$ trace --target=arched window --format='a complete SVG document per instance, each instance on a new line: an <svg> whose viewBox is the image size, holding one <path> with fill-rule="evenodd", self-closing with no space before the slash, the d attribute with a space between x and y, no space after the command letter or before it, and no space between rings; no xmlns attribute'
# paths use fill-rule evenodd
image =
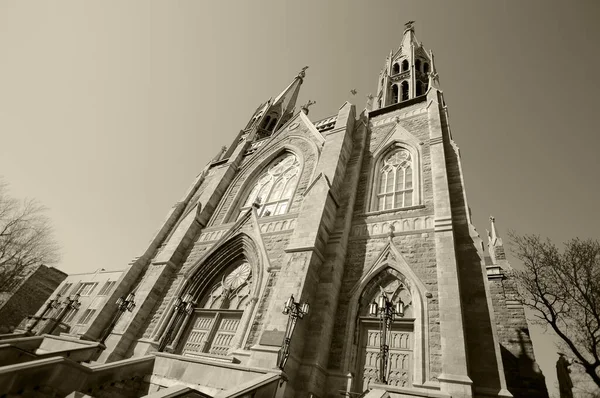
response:
<svg viewBox="0 0 600 398"><path fill-rule="evenodd" d="M416 60L415 61L415 69L420 72L421 70L421 61L422 60L418 59Z"/></svg>
<svg viewBox="0 0 600 398"><path fill-rule="evenodd" d="M423 83L421 81L417 81L416 84L416 94L417 96L421 96L423 93Z"/></svg>
<svg viewBox="0 0 600 398"><path fill-rule="evenodd" d="M397 208L409 207L413 205L413 195L414 189L413 185L414 169L413 161L410 152L401 148L385 156L379 166L376 188L376 210L387 210Z"/></svg>
<svg viewBox="0 0 600 398"><path fill-rule="evenodd" d="M403 73L404 71L408 71L409 67L409 65L408 60L404 60L403 62L402 60L402 69Z"/></svg>
<svg viewBox="0 0 600 398"><path fill-rule="evenodd" d="M399 90L397 85L395 84L393 85L392 86L392 103L398 103L399 97Z"/></svg>
<svg viewBox="0 0 600 398"><path fill-rule="evenodd" d="M403 81L401 84L402 90L402 101L405 101L409 99L409 85L407 81Z"/></svg>
<svg viewBox="0 0 600 398"><path fill-rule="evenodd" d="M235 263L230 266L210 284L209 290L202 295L195 309L186 333L187 337L181 351L183 355L191 356L195 354L206 353L220 355L227 355L238 328L244 310L249 301L252 283L252 272L250 264L243 260Z"/></svg>
<svg viewBox="0 0 600 398"><path fill-rule="evenodd" d="M272 118L270 122L267 127L267 130L272 132L275 127L275 126L277 122L277 118Z"/></svg>
<svg viewBox="0 0 600 398"><path fill-rule="evenodd" d="M396 62L393 66L392 70L392 74L396 74L400 73L400 65L397 63Z"/></svg>
<svg viewBox="0 0 600 398"><path fill-rule="evenodd" d="M298 179L300 167L299 161L294 154L288 152L274 160L261 175L257 179L246 200L241 210L242 212L251 207L253 203L257 202L262 205L258 211L259 217L263 217L282 214L286 213L289 208Z"/></svg>
<svg viewBox="0 0 600 398"><path fill-rule="evenodd" d="M426 61L423 65L423 72L427 74L428 72L429 74L429 65Z"/></svg>
<svg viewBox="0 0 600 398"><path fill-rule="evenodd" d="M262 128L266 129L269 124L271 120L271 116L266 116L263 123Z"/></svg>

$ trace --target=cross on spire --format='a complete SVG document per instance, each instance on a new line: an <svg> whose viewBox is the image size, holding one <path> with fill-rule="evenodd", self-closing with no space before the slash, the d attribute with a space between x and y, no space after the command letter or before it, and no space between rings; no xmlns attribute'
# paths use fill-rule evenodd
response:
<svg viewBox="0 0 600 398"><path fill-rule="evenodd" d="M308 100L307 103L301 106L301 110L306 114L308 114L309 110L309 107L316 103L316 101Z"/></svg>

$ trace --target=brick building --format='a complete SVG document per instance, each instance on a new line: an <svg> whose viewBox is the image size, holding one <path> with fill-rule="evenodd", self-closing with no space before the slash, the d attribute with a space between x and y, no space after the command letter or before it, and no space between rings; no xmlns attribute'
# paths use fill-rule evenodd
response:
<svg viewBox="0 0 600 398"><path fill-rule="evenodd" d="M92 324L103 309L112 311L111 306L107 306L110 295L116 288L116 284L122 274L122 270L116 271L107 271L102 268L91 273L81 273L68 275L42 305L38 305L35 315L28 316L19 326L17 331L24 331L29 329L38 334L51 332L55 334L62 334L77 338L84 336L88 327ZM77 295L77 305L66 308L68 298ZM51 309L48 305L53 300L57 300L55 307Z"/></svg>
<svg viewBox="0 0 600 398"><path fill-rule="evenodd" d="M544 379L536 365L523 308L514 300L515 284L504 274L509 267L493 223L489 238L490 259L486 262L483 242L471 222L458 148L451 136L446 105L432 54L417 41L412 24L407 24L399 49L390 53L377 80L378 90L362 112L346 101L331 117L311 122L308 103L295 112L297 95L306 76L304 68L283 92L260 106L229 147L224 149L205 167L182 198L168 213L166 220L142 255L127 266L104 305L91 317L80 340L98 340L112 320L116 319L100 355L89 359L94 365L73 365L71 359L60 356L34 388L23 384L28 373L47 365L36 359L12 373L0 369L0 382L54 394L76 391L92 396L239 396L318 397L357 396L366 391L371 397L547 397ZM401 313L390 325L386 384L382 383L379 358L381 335L377 318L369 315L371 304L383 298ZM297 322L285 366L277 367L289 316L281 312L291 294L298 303L310 303L310 313ZM113 302L134 292L136 308L119 312ZM52 382L61 376L61 386Z"/></svg>
<svg viewBox="0 0 600 398"><path fill-rule="evenodd" d="M21 321L29 315L35 313L50 296L54 291L67 276L65 273L53 267L49 267L45 265L38 265L29 270L24 278L10 292L0 293L0 333L5 333L17 327Z"/></svg>

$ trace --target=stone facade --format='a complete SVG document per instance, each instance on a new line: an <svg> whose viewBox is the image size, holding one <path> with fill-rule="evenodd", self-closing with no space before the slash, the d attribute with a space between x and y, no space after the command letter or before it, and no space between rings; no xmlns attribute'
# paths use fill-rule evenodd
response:
<svg viewBox="0 0 600 398"><path fill-rule="evenodd" d="M223 149L198 176L180 202L176 203L144 252L124 270L105 305L80 337L97 341L110 319L117 319L100 355L77 391L104 396L93 376L112 369L116 381L108 387L113 396L140 396L149 393L170 394L173 388L189 388L210 396L238 396L242 393L287 397L332 397L357 394L434 397L548 396L536 364L523 309L514 303L515 284L501 273L508 266L496 239L494 263L485 264L482 240L471 223L458 147L452 139L446 106L431 52L424 51L409 23L405 30L400 48L389 56L378 80L378 93L358 115L354 105L345 102L333 116L314 122L308 118L308 104L294 114L298 92L305 77L305 67L280 95L260 106L229 148ZM386 384L382 384L379 357L382 336L377 318L369 315L373 302L383 298L402 309L390 325ZM285 367L277 369L290 318L281 311L291 295L298 303L310 302L310 313L296 322ZM110 301L135 293L135 309L118 314ZM125 373L136 383L125 382Z"/></svg>

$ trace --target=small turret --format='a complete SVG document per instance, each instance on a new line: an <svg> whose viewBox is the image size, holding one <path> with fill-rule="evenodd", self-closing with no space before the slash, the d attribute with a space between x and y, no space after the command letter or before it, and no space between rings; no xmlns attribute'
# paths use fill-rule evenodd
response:
<svg viewBox="0 0 600 398"><path fill-rule="evenodd" d="M496 230L495 219L493 216L490 216L491 227L491 231L487 230L488 236L488 250L493 264L497 264L502 261L506 261L506 256L504 247L502 239L498 235Z"/></svg>

